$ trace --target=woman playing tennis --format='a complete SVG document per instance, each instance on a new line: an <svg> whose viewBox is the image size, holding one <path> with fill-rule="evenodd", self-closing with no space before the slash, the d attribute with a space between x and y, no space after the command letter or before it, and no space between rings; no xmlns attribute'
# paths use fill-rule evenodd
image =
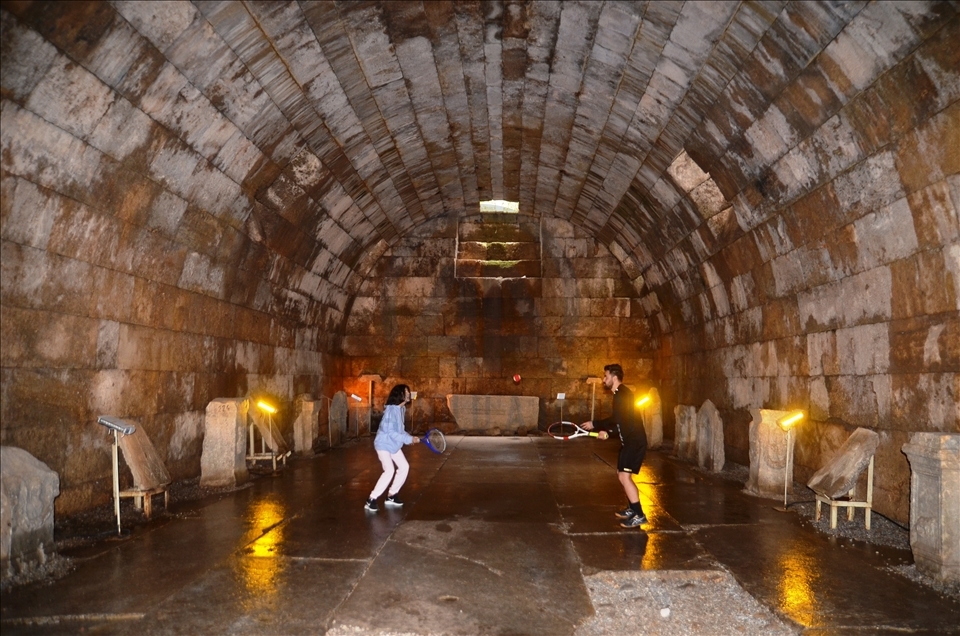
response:
<svg viewBox="0 0 960 636"><path fill-rule="evenodd" d="M383 472L363 507L368 511L375 512L379 510L377 499L389 488L388 495L384 504L389 507L399 507L403 505L397 494L408 476L409 465L402 451L402 446L418 443L419 439L408 434L404 428L405 410L411 399L411 393L408 385L400 384L393 387L385 404L384 413L374 440L374 446L383 468Z"/></svg>

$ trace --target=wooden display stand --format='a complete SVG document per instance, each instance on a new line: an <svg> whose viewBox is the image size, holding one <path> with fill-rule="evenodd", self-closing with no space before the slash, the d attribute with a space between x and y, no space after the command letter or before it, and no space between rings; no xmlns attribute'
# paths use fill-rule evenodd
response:
<svg viewBox="0 0 960 636"><path fill-rule="evenodd" d="M121 528L120 501L125 497L134 497L136 508L144 511L148 520L152 515L152 496L163 493L165 507L169 507L169 495L167 488L171 481L169 473L146 434L132 423L116 417L102 415L98 417L98 423L111 430L113 436L112 453L113 493L118 535L122 535ZM134 488L130 490L119 491L119 451L122 449L127 464L133 476Z"/></svg>
<svg viewBox="0 0 960 636"><path fill-rule="evenodd" d="M146 490L127 490L119 492L119 497L124 498L133 498L137 509L144 511L145 517L149 520L152 514L152 496L159 494L164 494L164 509L169 508L169 492L166 485Z"/></svg>
<svg viewBox="0 0 960 636"><path fill-rule="evenodd" d="M261 417L253 416L249 427L249 438L246 458L248 462L255 462L261 460L271 460L274 473L277 469L277 462L279 458L285 467L286 458L292 454L283 437L272 421L272 416L268 415L265 419ZM255 430L259 432L260 442L260 452L256 452L255 435Z"/></svg>
<svg viewBox="0 0 960 636"><path fill-rule="evenodd" d="M822 503L830 506L830 528L835 529L837 525L837 508L847 507L847 521L853 521L855 508L865 508L865 530L871 530L872 491L873 485L874 457L870 456L867 475L866 496L866 501L857 501L853 499L856 493L856 484L849 492L847 497L835 499L816 493L816 521L820 520Z"/></svg>
<svg viewBox="0 0 960 636"><path fill-rule="evenodd" d="M164 508L169 507L169 498L168 487L172 480L168 472L145 431L141 428L134 435L122 435L119 440L119 445L133 476L134 485L132 489L125 490L118 493L119 498L133 498L136 508L143 511L148 520L152 516L152 496L164 493Z"/></svg>

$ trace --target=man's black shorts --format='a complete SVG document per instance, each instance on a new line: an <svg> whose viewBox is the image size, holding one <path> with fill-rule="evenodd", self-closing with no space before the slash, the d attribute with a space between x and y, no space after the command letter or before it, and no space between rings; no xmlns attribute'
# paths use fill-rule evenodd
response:
<svg viewBox="0 0 960 636"><path fill-rule="evenodd" d="M618 472L628 472L634 474L638 474L640 470L646 451L646 447L634 446L623 446L619 454L617 469Z"/></svg>

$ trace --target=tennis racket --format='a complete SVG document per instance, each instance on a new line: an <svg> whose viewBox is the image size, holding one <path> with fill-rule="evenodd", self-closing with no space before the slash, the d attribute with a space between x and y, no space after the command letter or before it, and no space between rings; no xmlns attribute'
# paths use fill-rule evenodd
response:
<svg viewBox="0 0 960 636"><path fill-rule="evenodd" d="M421 441L428 449L437 454L442 454L446 448L446 444L445 437L439 429L435 428L431 428L421 437Z"/></svg>
<svg viewBox="0 0 960 636"><path fill-rule="evenodd" d="M592 437L598 437L598 433L586 430L572 422L566 421L552 423L547 429L547 433L557 439L566 440L587 436Z"/></svg>

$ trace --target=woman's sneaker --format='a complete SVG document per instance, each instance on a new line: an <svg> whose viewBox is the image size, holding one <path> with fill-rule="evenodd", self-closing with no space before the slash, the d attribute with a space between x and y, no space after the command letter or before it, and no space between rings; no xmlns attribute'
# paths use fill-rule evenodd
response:
<svg viewBox="0 0 960 636"><path fill-rule="evenodd" d="M373 512L378 512L379 508L376 500L371 498L367 500L364 506L365 510Z"/></svg>
<svg viewBox="0 0 960 636"><path fill-rule="evenodd" d="M635 528L640 526L648 522L647 517L643 514L634 514L634 515L620 523L620 526L626 528Z"/></svg>
<svg viewBox="0 0 960 636"><path fill-rule="evenodd" d="M385 505L389 507L402 507L403 503L397 495L390 495L385 500Z"/></svg>
<svg viewBox="0 0 960 636"><path fill-rule="evenodd" d="M617 518L627 520L625 519L630 519L637 514L628 506L627 508L621 511L616 512L615 515Z"/></svg>

